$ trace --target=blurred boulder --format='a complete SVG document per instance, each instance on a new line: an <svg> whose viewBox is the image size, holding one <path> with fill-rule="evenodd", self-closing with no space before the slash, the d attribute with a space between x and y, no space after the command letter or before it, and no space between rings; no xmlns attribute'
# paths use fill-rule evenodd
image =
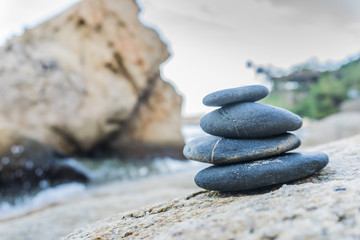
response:
<svg viewBox="0 0 360 240"><path fill-rule="evenodd" d="M340 105L340 111L345 112L360 112L360 98L356 98L358 99L354 99L348 100L344 102Z"/></svg>
<svg viewBox="0 0 360 240"><path fill-rule="evenodd" d="M84 0L59 15L36 27L25 31L23 35L9 40L0 50L0 123L11 124L52 147L63 154L74 155L82 155L110 153L120 153L124 156L134 156L139 157L159 154L168 155L181 155L184 142L180 131L181 121L180 115L182 99L171 85L160 78L159 67L169 56L167 48L154 30L142 25L138 19L139 9L134 0Z"/></svg>
<svg viewBox="0 0 360 240"><path fill-rule="evenodd" d="M302 143L301 147L307 147L325 143L348 137L355 135L360 133L360 112L341 112L332 115L321 120L308 120L303 123L305 123L302 129L298 130L298 134L301 139Z"/></svg>
<svg viewBox="0 0 360 240"><path fill-rule="evenodd" d="M13 190L26 190L33 187L37 187L42 184L44 186L73 181L86 182L88 179L85 173L68 165L64 162L58 159L53 149L33 139L31 139L16 131L2 128L0 128L0 190L7 190L11 188Z"/></svg>

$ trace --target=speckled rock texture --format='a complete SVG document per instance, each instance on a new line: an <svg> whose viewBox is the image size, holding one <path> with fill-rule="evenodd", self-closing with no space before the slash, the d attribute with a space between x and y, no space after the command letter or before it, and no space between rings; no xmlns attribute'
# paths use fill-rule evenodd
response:
<svg viewBox="0 0 360 240"><path fill-rule="evenodd" d="M207 114L201 118L200 123L201 128L208 134L228 138L259 138L272 136L299 129L302 125L302 121L299 116L287 110L269 105L258 103L246 102L244 103L240 103L228 105L213 111Z"/></svg>
<svg viewBox="0 0 360 240"><path fill-rule="evenodd" d="M208 191L197 192L187 197L171 201L158 205L122 213L113 217L102 220L83 228L77 230L62 239L204 239L356 239L360 239L360 135L310 149L314 151L321 151L329 154L330 162L321 172L307 179L268 189L260 190L234 195Z"/></svg>
<svg viewBox="0 0 360 240"><path fill-rule="evenodd" d="M260 100L268 95L269 91L265 86L259 85L250 85L252 86L247 86L222 90L211 93L204 97L203 104L209 106L222 106L233 103L248 102L254 102Z"/></svg>
<svg viewBox="0 0 360 240"><path fill-rule="evenodd" d="M219 165L251 161L277 155L294 149L300 146L301 142L299 138L292 134L283 134L277 136L259 139L229 139L213 136L206 136L194 139L185 145L183 153L185 157L192 160Z"/></svg>

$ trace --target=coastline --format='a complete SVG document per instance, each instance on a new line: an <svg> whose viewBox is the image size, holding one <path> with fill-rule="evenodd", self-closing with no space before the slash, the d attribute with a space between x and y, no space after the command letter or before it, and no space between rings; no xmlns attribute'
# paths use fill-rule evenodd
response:
<svg viewBox="0 0 360 240"><path fill-rule="evenodd" d="M75 194L67 196L17 215L0 220L0 235L5 237L5 239L23 239L25 235L29 239L58 239L67 235L76 229L82 228L87 225L92 226L97 220L99 224L105 220L102 220L125 212L137 212L149 206L154 206L158 204L165 204L171 201L181 201L189 196L203 190L196 186L193 181L194 177L199 170L207 166L206 164L198 163L191 161L187 162L175 160L170 160L174 163L182 165L173 166L164 171L159 171L154 174L139 176L139 178L115 179L88 186L83 188L79 187L72 191L77 191ZM316 150L327 152L330 157L330 167L333 162L334 157L339 160L342 154L347 158L357 155L354 147L359 140L359 135L353 137L322 145L309 148L305 147L304 150ZM183 129L183 133L187 142L193 138L204 134L197 125L189 125ZM339 173L345 173L346 164L342 167L338 161L336 167L340 170ZM162 160L158 160L158 165L166 168L167 161ZM317 176L308 180L318 182ZM110 164L107 168L111 169L116 167ZM200 196L201 201L208 201L201 198L205 195ZM101 173L95 172L95 176ZM352 168L356 167L355 162ZM140 173L143 170L138 169ZM350 150L347 145L351 146ZM112 175L108 173L104 175Z"/></svg>

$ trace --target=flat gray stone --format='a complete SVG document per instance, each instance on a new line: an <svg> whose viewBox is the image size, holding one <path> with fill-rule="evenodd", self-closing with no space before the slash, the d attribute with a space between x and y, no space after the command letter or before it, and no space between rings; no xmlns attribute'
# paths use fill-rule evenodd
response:
<svg viewBox="0 0 360 240"><path fill-rule="evenodd" d="M283 109L268 105L259 103L246 102L244 103L240 103L228 105L213 111L207 114L201 118L200 123L201 128L207 133L213 135L228 138L259 138L272 136L299 129L302 125L302 119L297 115L284 109Z"/></svg>
<svg viewBox="0 0 360 240"><path fill-rule="evenodd" d="M240 191L259 188L276 184L284 183L309 176L319 171L327 165L328 161L328 157L325 153L317 152L311 152L307 153L289 153L279 156L263 160L239 164L219 166L214 166L201 170L195 177L195 182L199 187L210 190L223 191Z"/></svg>
<svg viewBox="0 0 360 240"><path fill-rule="evenodd" d="M228 104L244 102L254 102L264 98L268 95L269 91L265 86L259 85L250 85L252 86L247 86L235 88L226 89L218 91L211 93L204 97L203 104L209 106L223 106Z"/></svg>
<svg viewBox="0 0 360 240"><path fill-rule="evenodd" d="M300 146L301 142L299 138L292 134L285 133L287 134L278 135L273 137L257 139L229 139L213 136L207 136L198 138L191 141L185 146L183 152L185 157L192 160L219 165L251 161L273 156L292 150Z"/></svg>

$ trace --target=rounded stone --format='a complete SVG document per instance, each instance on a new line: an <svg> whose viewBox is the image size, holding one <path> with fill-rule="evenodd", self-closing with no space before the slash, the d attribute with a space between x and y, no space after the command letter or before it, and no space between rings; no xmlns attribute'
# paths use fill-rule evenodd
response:
<svg viewBox="0 0 360 240"><path fill-rule="evenodd" d="M327 165L328 161L328 157L326 154L319 152L311 152L307 153L289 153L279 156L262 160L247 163L219 166L214 166L201 170L195 177L195 183L200 187L208 190L223 191L228 191L233 192L259 188L276 184L284 183L300 179L311 175L319 171Z"/></svg>
<svg viewBox="0 0 360 240"><path fill-rule="evenodd" d="M241 103L228 105L213 111L207 114L201 118L200 123L201 128L207 133L213 135L228 138L259 138L272 136L299 129L302 125L302 119L297 115L287 110L264 104L249 102Z"/></svg>
<svg viewBox="0 0 360 240"><path fill-rule="evenodd" d="M259 85L250 85L252 86L247 86L235 88L226 89L218 91L211 93L204 97L203 104L209 106L223 106L228 104L244 102L254 102L264 98L268 95L269 91L265 86Z"/></svg>
<svg viewBox="0 0 360 240"><path fill-rule="evenodd" d="M198 138L191 141L185 146L183 152L185 157L192 160L219 165L251 161L273 156L292 150L300 146L301 142L299 138L292 134L285 134L266 138L256 139L229 139L213 136L207 136Z"/></svg>

